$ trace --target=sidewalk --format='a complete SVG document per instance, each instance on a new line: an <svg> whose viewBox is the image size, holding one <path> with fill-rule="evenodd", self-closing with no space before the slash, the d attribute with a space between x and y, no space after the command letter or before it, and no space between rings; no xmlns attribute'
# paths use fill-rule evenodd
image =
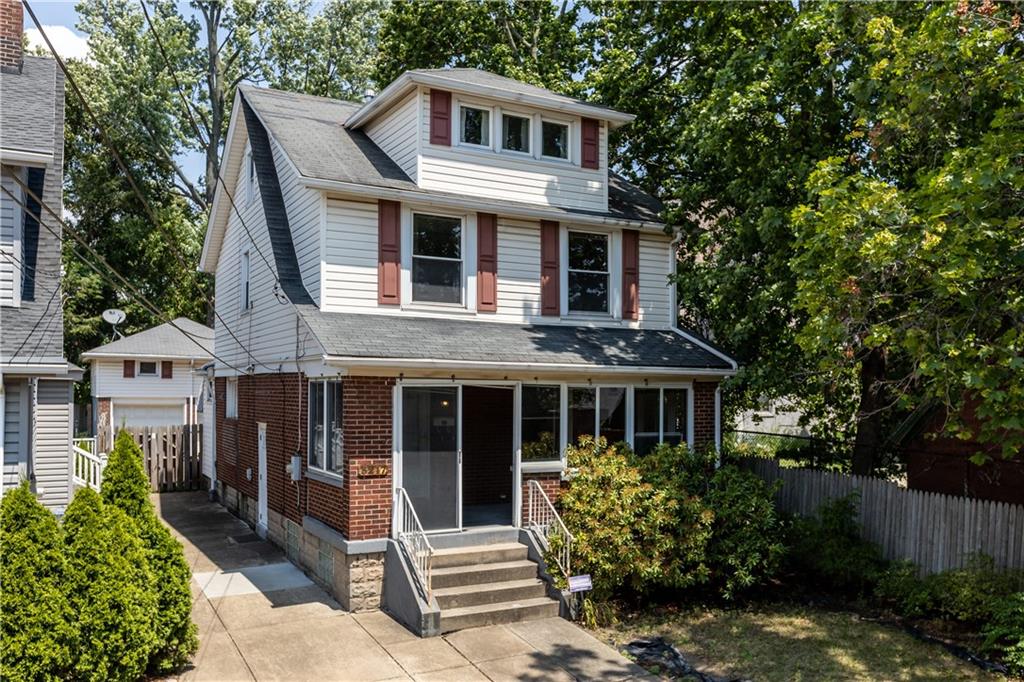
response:
<svg viewBox="0 0 1024 682"><path fill-rule="evenodd" d="M182 543L193 572L194 619L199 628L200 646L190 669L180 679L226 682L236 680L443 680L453 682L481 680L620 680L644 678L645 672L574 624L558 618L464 630L442 637L420 639L381 611L350 615L284 557L282 551L255 536L247 525L200 493L167 493L153 498L162 517Z"/></svg>

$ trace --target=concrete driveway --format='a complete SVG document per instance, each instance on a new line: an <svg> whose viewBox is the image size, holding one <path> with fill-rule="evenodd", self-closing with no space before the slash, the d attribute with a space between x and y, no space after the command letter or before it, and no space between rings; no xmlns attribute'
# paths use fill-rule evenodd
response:
<svg viewBox="0 0 1024 682"><path fill-rule="evenodd" d="M558 618L464 630L443 637L420 639L381 611L351 615L286 559L281 550L257 538L246 524L200 493L169 493L153 497L161 516L184 546L193 572L193 617L199 628L200 646L191 667L180 679L226 682L237 680L443 680L450 682L481 680L571 680L640 679L646 672L575 625Z"/></svg>

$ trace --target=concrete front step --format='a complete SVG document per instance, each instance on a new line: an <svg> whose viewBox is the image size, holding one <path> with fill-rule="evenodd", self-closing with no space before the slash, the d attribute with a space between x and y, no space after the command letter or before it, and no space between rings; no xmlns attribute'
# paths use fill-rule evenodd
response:
<svg viewBox="0 0 1024 682"><path fill-rule="evenodd" d="M432 567L438 568L518 561L527 559L527 546L516 542L443 549L435 550L432 561Z"/></svg>
<svg viewBox="0 0 1024 682"><path fill-rule="evenodd" d="M525 560L478 564L463 566L454 566L432 569L431 578L431 586L434 590L446 588L538 578L538 566L533 561Z"/></svg>
<svg viewBox="0 0 1024 682"><path fill-rule="evenodd" d="M441 633L473 627L518 622L559 616L559 603L546 597L530 599L441 610Z"/></svg>
<svg viewBox="0 0 1024 682"><path fill-rule="evenodd" d="M546 585L539 579L533 579L510 581L478 585L469 585L449 588L435 589L433 593L443 613L450 609L506 602L513 602L542 597L546 596Z"/></svg>

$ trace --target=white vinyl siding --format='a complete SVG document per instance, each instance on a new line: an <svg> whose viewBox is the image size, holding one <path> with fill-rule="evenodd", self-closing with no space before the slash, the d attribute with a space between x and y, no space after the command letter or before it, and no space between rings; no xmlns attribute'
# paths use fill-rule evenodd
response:
<svg viewBox="0 0 1024 682"><path fill-rule="evenodd" d="M24 380L9 380L4 383L3 438L3 490L17 486L22 478L28 476L29 427L30 417L29 389L28 382Z"/></svg>
<svg viewBox="0 0 1024 682"><path fill-rule="evenodd" d="M272 147L280 185L291 232L300 273L305 287L316 303L320 304L320 277L321 255L320 250L322 193L318 190L307 188L300 184L300 177L291 164L277 143L272 141ZM254 258L259 258L258 254L253 253Z"/></svg>
<svg viewBox="0 0 1024 682"><path fill-rule="evenodd" d="M497 273L497 317L523 320L540 315L540 281L541 271L540 252L541 244L539 222L518 220L499 217L497 229L498 254Z"/></svg>
<svg viewBox="0 0 1024 682"><path fill-rule="evenodd" d="M668 279L673 264L671 241L667 236L641 234L639 241L639 320L642 327L662 328L672 326L675 320L672 309L672 285Z"/></svg>
<svg viewBox="0 0 1024 682"><path fill-rule="evenodd" d="M232 373L254 364L256 372L277 371L283 357L294 358L296 346L296 315L291 305L281 303L274 294L276 275L273 250L270 244L262 202L256 201L240 207L248 234L235 211L231 210L215 275L215 296L219 316L214 322L218 372ZM248 249L251 253L251 309L243 314L241 310L239 271L241 251ZM304 327L299 328L300 337L307 340L299 349L300 355L307 356L320 352L315 341ZM234 195L243 196L246 173L240 172ZM279 157L278 164L288 163Z"/></svg>
<svg viewBox="0 0 1024 682"><path fill-rule="evenodd" d="M411 94L365 128L366 133L414 182L417 178L417 146L416 133L419 116L415 92Z"/></svg>
<svg viewBox="0 0 1024 682"><path fill-rule="evenodd" d="M157 365L157 376L136 376L132 378L123 378L123 361L119 358L108 360L94 360L91 364L91 392L94 397L120 399L178 399L185 400L191 395L198 399L202 387L203 377L192 372L187 360L173 360L171 379L162 379L162 360L158 358L147 358L148 361L155 361ZM207 360L196 360L194 364L196 369Z"/></svg>
<svg viewBox="0 0 1024 682"><path fill-rule="evenodd" d="M600 129L600 170L582 169L579 164L556 160L539 160L519 153L474 149L458 144L450 146L430 145L429 115L420 116L420 161L418 183L421 188L487 198L594 211L607 211L607 130L603 122ZM579 117L570 125L571 149L579 148ZM424 112L429 112L429 91L424 88L421 92L421 106ZM513 115L519 115L543 112L508 108L504 112ZM500 104L494 103L490 120L500 122ZM536 144L532 132L540 123L535 116L531 121L531 153ZM456 96L453 100L452 121L458 121ZM453 123L453 141L458 140L458 126ZM578 159L580 154L572 151L569 158ZM476 107L479 103L474 100L466 104Z"/></svg>
<svg viewBox="0 0 1024 682"><path fill-rule="evenodd" d="M69 500L72 431L71 424L72 382L67 381L39 379L38 384L34 443L35 447L34 466L36 489L41 492L41 502L52 509L65 507Z"/></svg>
<svg viewBox="0 0 1024 682"><path fill-rule="evenodd" d="M327 199L326 242L323 275L324 279L323 306L325 310L360 308L378 308L377 278L378 256L378 209L376 203L372 203Z"/></svg>
<svg viewBox="0 0 1024 682"><path fill-rule="evenodd" d="M21 290L21 282L20 265L22 257L23 211L11 197L0 191L0 305L9 306L16 306L20 304ZM24 193L5 167L0 175L3 189L11 193L21 201Z"/></svg>

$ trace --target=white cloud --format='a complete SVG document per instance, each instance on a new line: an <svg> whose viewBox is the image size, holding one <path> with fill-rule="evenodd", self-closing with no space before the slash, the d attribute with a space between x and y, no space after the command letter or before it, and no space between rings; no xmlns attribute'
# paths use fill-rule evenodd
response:
<svg viewBox="0 0 1024 682"><path fill-rule="evenodd" d="M68 27L60 25L44 25L43 29L60 56L66 59L86 59L89 51L88 44L86 37L78 35ZM49 53L49 49L38 29L28 27L25 31L30 48L40 47L44 53Z"/></svg>

